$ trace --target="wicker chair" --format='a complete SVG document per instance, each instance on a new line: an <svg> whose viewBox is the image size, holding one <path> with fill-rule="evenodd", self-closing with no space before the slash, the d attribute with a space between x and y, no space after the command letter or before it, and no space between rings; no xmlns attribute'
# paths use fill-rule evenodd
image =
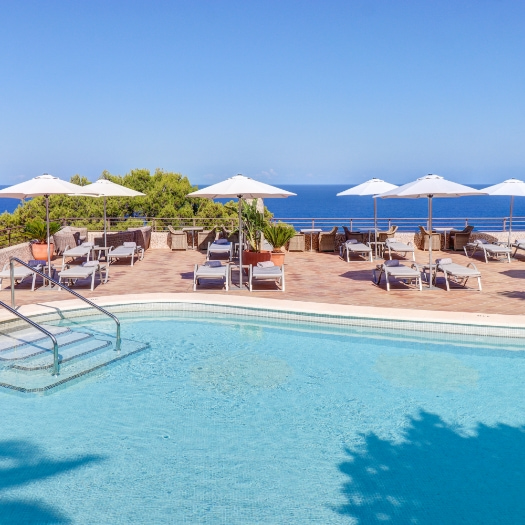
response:
<svg viewBox="0 0 525 525"><path fill-rule="evenodd" d="M393 238L398 229L398 226L394 225L392 225L387 231L383 232L378 232L377 238L378 242L382 242L384 243L389 238Z"/></svg>
<svg viewBox="0 0 525 525"><path fill-rule="evenodd" d="M107 233L106 237L107 239L107 247L112 246L115 248L119 246L122 246L124 242L136 242L135 237L135 232L131 231L121 232ZM93 242L97 246L105 246L104 241L104 236L100 237L96 237Z"/></svg>
<svg viewBox="0 0 525 525"><path fill-rule="evenodd" d="M198 232L198 237L197 246L198 250L207 251L208 247L208 243L212 243L216 238L216 226L211 230L205 230L201 232Z"/></svg>
<svg viewBox="0 0 525 525"><path fill-rule="evenodd" d="M80 233L77 231L73 231L69 229L63 229L53 235L53 241L55 249L55 254L60 255L68 248L73 248L77 246L80 242Z"/></svg>
<svg viewBox="0 0 525 525"><path fill-rule="evenodd" d="M168 243L172 250L187 250L188 246L187 239L187 233L182 230L176 230L170 225L167 226L169 231L168 236Z"/></svg>
<svg viewBox="0 0 525 525"><path fill-rule="evenodd" d="M222 225L220 233L219 231L219 237L222 238L226 239L230 242L238 244L239 240L239 236L238 231L231 232L233 231L228 230L223 226Z"/></svg>
<svg viewBox="0 0 525 525"><path fill-rule="evenodd" d="M451 230L449 234L449 249L456 251L461 251L470 241L471 233L475 227L470 225L460 231L456 230Z"/></svg>
<svg viewBox="0 0 525 525"><path fill-rule="evenodd" d="M335 251L336 248L335 243L336 236L338 228L336 225L330 232L323 232L319 233L319 252L328 251Z"/></svg>
<svg viewBox="0 0 525 525"><path fill-rule="evenodd" d="M305 247L305 234L303 233L296 233L294 237L289 241L288 250L291 251L300 251L304 252L306 248Z"/></svg>
<svg viewBox="0 0 525 525"><path fill-rule="evenodd" d="M365 237L367 234L360 232L353 232L349 230L346 226L342 226L345 234L345 240L350 240L354 239L358 241L359 243L363 243L365 241Z"/></svg>
<svg viewBox="0 0 525 525"><path fill-rule="evenodd" d="M432 250L441 250L441 234L436 232L430 233L424 228L420 225L419 227L421 236L423 240L422 248L420 249L428 251L429 249L429 240L432 236Z"/></svg>

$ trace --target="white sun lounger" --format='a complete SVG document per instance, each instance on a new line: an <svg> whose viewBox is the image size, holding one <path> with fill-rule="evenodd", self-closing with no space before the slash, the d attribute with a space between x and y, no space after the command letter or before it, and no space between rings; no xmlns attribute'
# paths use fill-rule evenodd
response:
<svg viewBox="0 0 525 525"><path fill-rule="evenodd" d="M284 266L276 266L270 261L259 263L257 266L251 264L249 271L249 290L254 292L253 287L254 282L271 280L276 281L276 283L280 288L273 290L266 289L263 291L285 291L285 281Z"/></svg>
<svg viewBox="0 0 525 525"><path fill-rule="evenodd" d="M450 291L450 281L465 287L467 282L470 277L477 278L479 291L482 291L481 278L481 274L474 263L470 263L466 266L455 263L449 258L443 258L439 259L436 259L436 264L434 277L434 281L437 272L441 272L444 274L447 291Z"/></svg>
<svg viewBox="0 0 525 525"><path fill-rule="evenodd" d="M340 246L340 256L344 259L346 254L346 262L350 262L350 254L355 254L360 255L364 257L369 257L371 263L373 261L372 250L370 246L366 244L361 243L353 239L348 240Z"/></svg>
<svg viewBox="0 0 525 525"><path fill-rule="evenodd" d="M108 274L107 269L107 265L102 265L97 261L84 262L83 265L71 266L65 265L59 273L58 271L59 278L58 282L67 281L69 285L76 284L77 280L87 279L91 277L91 291L95 290L94 289L95 276L97 271L99 272L99 278L101 283L107 282ZM106 274L105 279L102 278L102 269L106 269Z"/></svg>
<svg viewBox="0 0 525 525"><path fill-rule="evenodd" d="M196 291L198 285L200 285L202 280L224 280L225 291L229 291L229 269L228 265L223 265L218 261L208 261L201 265L195 264L194 270L193 287L193 291Z"/></svg>
<svg viewBox="0 0 525 525"><path fill-rule="evenodd" d="M35 287L36 280L37 274L29 269L23 266L14 266L14 277L15 283L20 283L27 277L32 277L32 282L31 291L34 291ZM0 273L0 290L2 287L2 283L4 279L7 279L9 283L11 278L10 267L10 263L8 262L4 264L3 270ZM33 267L37 270L42 271L42 264L38 264Z"/></svg>
<svg viewBox="0 0 525 525"><path fill-rule="evenodd" d="M210 260L211 255L216 254L227 254L231 262L233 254L233 243L229 242L219 242L215 241L213 242L208 242L207 255L206 260Z"/></svg>
<svg viewBox="0 0 525 525"><path fill-rule="evenodd" d="M88 261L94 245L91 243L84 243L84 244L70 248L67 246L63 253L63 257L62 266L64 266L66 257L69 257L73 259L79 258L86 257L86 262Z"/></svg>
<svg viewBox="0 0 525 525"><path fill-rule="evenodd" d="M485 262L488 263L488 257L502 262L506 259L510 264L511 260L511 255L512 249L505 243L490 243L484 239L479 239L464 246L464 250L467 257L472 257L480 249L484 252Z"/></svg>
<svg viewBox="0 0 525 525"><path fill-rule="evenodd" d="M108 252L107 257L107 261L110 263L112 259L131 258L131 266L133 266L135 258L140 261L144 258L144 249L140 246L139 246L134 242L126 242L121 246L116 247L118 248L111 248Z"/></svg>
<svg viewBox="0 0 525 525"><path fill-rule="evenodd" d="M407 284L415 283L422 292L422 287L421 270L418 264L414 262L410 267L400 264L398 260L390 260L376 267L373 271L373 280L375 284L380 285L382 275L384 274L385 276L387 291L390 291L390 278L396 279L404 282ZM379 270L379 276L376 275Z"/></svg>
<svg viewBox="0 0 525 525"><path fill-rule="evenodd" d="M412 242L404 243L394 238L388 238L385 242L385 248L388 249L389 259L392 259L392 251L399 254L403 254L402 256L406 258L408 253L412 253L412 260L415 261L415 250Z"/></svg>
<svg viewBox="0 0 525 525"><path fill-rule="evenodd" d="M525 239L516 239L514 243L511 245L514 249L515 247L514 255L513 253L512 257L516 257L515 256L518 250L524 250L525 252Z"/></svg>

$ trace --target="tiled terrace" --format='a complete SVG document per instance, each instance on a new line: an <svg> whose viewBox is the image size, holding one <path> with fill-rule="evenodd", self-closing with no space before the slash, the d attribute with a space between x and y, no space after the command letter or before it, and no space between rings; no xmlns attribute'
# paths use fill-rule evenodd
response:
<svg viewBox="0 0 525 525"><path fill-rule="evenodd" d="M227 292L211 283L202 287L195 293L230 294L332 304L393 308L514 315L525 315L525 254L517 256L511 263L491 262L487 264L479 256L473 260L482 273L482 293L459 288L446 292L442 278L438 282L438 290L421 292L396 283L390 293L386 291L384 284L380 287L374 285L371 279L371 271L375 264L368 261L346 263L336 253L292 252L286 254L286 293L260 291L251 293L247 290ZM105 284L97 283L94 291L90 292L88 283L80 283L73 288L89 299L115 295L166 292L192 292L192 279L194 263L205 261L205 254L190 250L183 252L158 249L147 250L144 260L136 263L133 267L124 262L111 265L109 282ZM23 305L73 298L64 291L30 291L30 285L17 285L16 298L17 305ZM438 252L436 256L446 256L461 264L466 264L470 261L463 253ZM0 300L10 304L10 290L8 286L0 291ZM422 264L428 261L428 252L418 251L415 259ZM477 282L469 283L475 290Z"/></svg>

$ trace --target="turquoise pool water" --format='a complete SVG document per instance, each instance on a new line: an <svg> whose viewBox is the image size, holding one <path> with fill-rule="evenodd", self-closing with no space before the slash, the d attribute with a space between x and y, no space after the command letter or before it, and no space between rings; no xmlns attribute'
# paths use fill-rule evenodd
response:
<svg viewBox="0 0 525 525"><path fill-rule="evenodd" d="M516 348L495 349L488 340L468 338L458 343L406 333L330 328L301 330L301 326L242 320L166 319L152 312L150 319L123 315L123 337L152 343L150 349L95 376L49 396L21 396L0 392L0 523L150 524L305 524L404 523L433 524L521 523L525 514L525 355ZM112 332L111 324L94 319L89 327Z"/></svg>

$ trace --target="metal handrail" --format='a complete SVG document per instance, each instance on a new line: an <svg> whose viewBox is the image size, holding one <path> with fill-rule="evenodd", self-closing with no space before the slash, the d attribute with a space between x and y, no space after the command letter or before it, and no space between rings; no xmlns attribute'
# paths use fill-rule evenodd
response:
<svg viewBox="0 0 525 525"><path fill-rule="evenodd" d="M5 303L0 300L0 306L1 306L8 310L8 311L22 319L35 328L39 330L51 339L53 343L53 352L54 358L53 367L53 371L52 375L56 377L59 375L58 344L56 337L50 332L41 326L37 323L33 321Z"/></svg>
<svg viewBox="0 0 525 525"><path fill-rule="evenodd" d="M91 306L95 308L115 321L117 330L116 331L116 351L120 351L121 347L121 327L119 319L113 314L61 283L53 279L50 275L46 275L23 261L16 257L10 257L10 264L11 288L11 295L12 309L16 308L15 300L14 271L14 261L29 269L44 279L49 281L60 287ZM58 360L58 354L55 359ZM56 363L57 369L58 367L58 363Z"/></svg>

